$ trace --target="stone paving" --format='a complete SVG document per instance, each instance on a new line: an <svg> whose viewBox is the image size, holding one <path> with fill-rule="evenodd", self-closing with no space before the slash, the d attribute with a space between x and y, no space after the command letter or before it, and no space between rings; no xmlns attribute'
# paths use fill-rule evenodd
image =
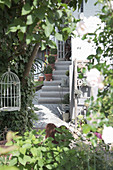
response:
<svg viewBox="0 0 113 170"><path fill-rule="evenodd" d="M40 96L40 94L41 90L40 90L36 92L34 100L33 99L33 104L35 105L35 112L38 116L38 118L39 120L34 122L34 128L44 129L46 125L46 124L51 123L53 123L58 127L62 125L66 125L64 126L69 127L69 126L70 125L62 120L62 116L58 110L58 109L56 108L61 106L58 104L44 104L42 105L38 104L38 99ZM36 111L38 109L40 110Z"/></svg>

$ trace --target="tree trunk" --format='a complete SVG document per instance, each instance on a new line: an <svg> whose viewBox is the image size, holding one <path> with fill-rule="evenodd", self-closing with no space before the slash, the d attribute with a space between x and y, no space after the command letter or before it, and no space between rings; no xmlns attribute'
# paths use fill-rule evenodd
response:
<svg viewBox="0 0 113 170"><path fill-rule="evenodd" d="M28 63L26 65L25 70L23 74L22 82L22 86L25 86L26 82L26 79L25 78L29 76L30 71L34 60L37 53L39 49L39 43L38 43L36 44L35 45L33 51L30 58L29 59Z"/></svg>

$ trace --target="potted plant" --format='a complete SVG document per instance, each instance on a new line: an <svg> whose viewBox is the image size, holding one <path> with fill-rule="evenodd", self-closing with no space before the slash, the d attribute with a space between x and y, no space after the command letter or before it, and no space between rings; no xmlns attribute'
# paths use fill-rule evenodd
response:
<svg viewBox="0 0 113 170"><path fill-rule="evenodd" d="M55 67L55 56L51 55L48 57L48 62L50 66L51 64L52 69L56 68Z"/></svg>
<svg viewBox="0 0 113 170"><path fill-rule="evenodd" d="M44 67L44 72L46 81L50 81L52 78L52 67L49 65L48 65Z"/></svg>

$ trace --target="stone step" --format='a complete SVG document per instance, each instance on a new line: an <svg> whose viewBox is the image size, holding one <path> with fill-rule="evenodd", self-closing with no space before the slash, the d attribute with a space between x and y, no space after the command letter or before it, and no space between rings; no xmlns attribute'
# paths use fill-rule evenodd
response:
<svg viewBox="0 0 113 170"><path fill-rule="evenodd" d="M55 68L55 70L69 70L69 66L67 65L62 65L64 66L60 65L56 65Z"/></svg>
<svg viewBox="0 0 113 170"><path fill-rule="evenodd" d="M67 70L54 70L53 73L53 75L65 75L65 74Z"/></svg>
<svg viewBox="0 0 113 170"><path fill-rule="evenodd" d="M61 102L61 98L57 98L51 97L53 98L45 97L41 98L43 97L39 98L38 103L39 104L57 104L55 103L60 104Z"/></svg>
<svg viewBox="0 0 113 170"><path fill-rule="evenodd" d="M65 87L51 86L43 86L42 89L43 92L49 92L47 91L52 92L58 91L57 92L63 91L68 92L69 92L69 87Z"/></svg>
<svg viewBox="0 0 113 170"><path fill-rule="evenodd" d="M52 81L44 81L43 84L45 86L59 86L57 85L61 84L61 80L56 80Z"/></svg>
<svg viewBox="0 0 113 170"><path fill-rule="evenodd" d="M65 75L54 75L52 76L53 80L62 80L63 78L67 78L67 76Z"/></svg>
<svg viewBox="0 0 113 170"><path fill-rule="evenodd" d="M43 97L48 97L61 98L62 99L64 95L68 93L69 92L64 91L66 92L59 91L61 92L43 92L43 90L40 94L41 99Z"/></svg>
<svg viewBox="0 0 113 170"><path fill-rule="evenodd" d="M71 61L58 61L55 63L55 67L57 65L63 65L61 66L66 65L71 65Z"/></svg>

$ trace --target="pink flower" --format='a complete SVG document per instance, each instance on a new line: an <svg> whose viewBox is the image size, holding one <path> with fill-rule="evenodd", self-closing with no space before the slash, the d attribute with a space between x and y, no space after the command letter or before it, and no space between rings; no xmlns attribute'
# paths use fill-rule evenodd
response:
<svg viewBox="0 0 113 170"><path fill-rule="evenodd" d="M10 161L13 155L11 154L10 154L9 159Z"/></svg>
<svg viewBox="0 0 113 170"><path fill-rule="evenodd" d="M98 137L96 138L102 139L102 135L100 133L96 132L94 134Z"/></svg>

